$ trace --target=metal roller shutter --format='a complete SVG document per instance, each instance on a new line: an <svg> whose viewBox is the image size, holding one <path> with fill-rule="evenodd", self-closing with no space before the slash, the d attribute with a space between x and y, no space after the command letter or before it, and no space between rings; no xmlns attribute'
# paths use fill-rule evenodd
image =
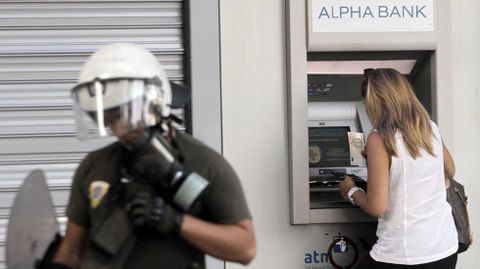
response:
<svg viewBox="0 0 480 269"><path fill-rule="evenodd" d="M80 142L75 138L75 129L70 91L86 58L100 46L116 42L130 42L140 44L152 51L164 65L170 78L179 81L183 80L184 49L183 44L183 0L159 1L84 1L80 0L48 1L18 1L0 1L0 268L6 268L4 252L9 211L15 195L22 181L32 169L40 168L45 171L55 206L62 228L66 225L64 214L72 175L79 162L88 151L104 145L112 140L104 140ZM174 111L179 117L183 117L183 111Z"/></svg>

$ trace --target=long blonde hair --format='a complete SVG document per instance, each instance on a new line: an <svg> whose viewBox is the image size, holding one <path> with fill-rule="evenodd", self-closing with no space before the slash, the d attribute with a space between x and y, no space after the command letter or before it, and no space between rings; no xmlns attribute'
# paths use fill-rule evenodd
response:
<svg viewBox="0 0 480 269"><path fill-rule="evenodd" d="M415 95L410 84L406 78L396 70L387 68L385 69L374 69L366 78L367 82L367 88L365 100L366 111L373 125L377 130L382 139L387 151L390 156L397 156L397 149L395 139L395 135L397 130L401 132L406 147L410 155L415 159L421 155L420 150L423 149L431 155L434 156L432 142L433 133L429 116L426 110Z"/></svg>

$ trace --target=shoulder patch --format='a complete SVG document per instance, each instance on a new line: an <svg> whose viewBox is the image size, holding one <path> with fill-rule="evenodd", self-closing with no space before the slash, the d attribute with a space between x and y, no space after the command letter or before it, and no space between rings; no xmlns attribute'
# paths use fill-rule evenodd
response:
<svg viewBox="0 0 480 269"><path fill-rule="evenodd" d="M92 208L96 208L101 202L107 193L110 187L110 183L103 181L94 181L90 184L89 189L89 195L90 205Z"/></svg>

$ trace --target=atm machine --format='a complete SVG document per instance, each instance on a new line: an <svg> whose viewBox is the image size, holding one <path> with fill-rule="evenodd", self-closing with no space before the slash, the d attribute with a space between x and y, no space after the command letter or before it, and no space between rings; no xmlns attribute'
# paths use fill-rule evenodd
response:
<svg viewBox="0 0 480 269"><path fill-rule="evenodd" d="M309 163L310 208L322 208L353 207L350 203L344 200L341 196L338 190L338 183L342 180L345 175L349 175L353 178L357 185L366 190L367 170L365 158L360 154L354 157L351 152L355 150L357 154L364 150L364 141L363 134L371 132L371 124L365 112L364 105L360 102L313 102L308 104L308 129ZM353 137L348 136L352 133L362 134L361 136ZM355 157L360 160L354 160Z"/></svg>
<svg viewBox="0 0 480 269"><path fill-rule="evenodd" d="M366 164L352 159L352 144L362 147L372 128L363 104L360 87L364 70L368 68L394 68L406 76L412 84L417 96L433 119L437 120L437 92L447 90L450 73L448 62L449 57L448 30L448 1L418 0L397 1L377 0L308 0L304 1L286 0L288 116L289 121L290 219L291 225L317 225L325 232L305 242L305 249L315 248L328 254L332 268L353 268L357 260L368 251L375 240L376 220L342 198L339 193L338 184L344 174L350 174L359 185L367 186L368 177ZM355 254L335 258L332 252L339 240L348 241ZM316 268L309 264L305 264L305 268ZM339 265L338 260L343 260L343 265ZM325 265L315 264L319 268ZM440 15L443 19L437 20ZM357 141L352 141L353 136Z"/></svg>

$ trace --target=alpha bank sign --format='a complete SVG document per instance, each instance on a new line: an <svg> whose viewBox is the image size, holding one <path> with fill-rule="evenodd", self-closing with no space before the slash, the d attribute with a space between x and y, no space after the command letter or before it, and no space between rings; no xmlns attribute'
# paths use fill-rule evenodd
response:
<svg viewBox="0 0 480 269"><path fill-rule="evenodd" d="M310 0L311 20L311 29L313 33L330 32L422 32L434 31L434 0L404 0L400 1L396 0Z"/></svg>

